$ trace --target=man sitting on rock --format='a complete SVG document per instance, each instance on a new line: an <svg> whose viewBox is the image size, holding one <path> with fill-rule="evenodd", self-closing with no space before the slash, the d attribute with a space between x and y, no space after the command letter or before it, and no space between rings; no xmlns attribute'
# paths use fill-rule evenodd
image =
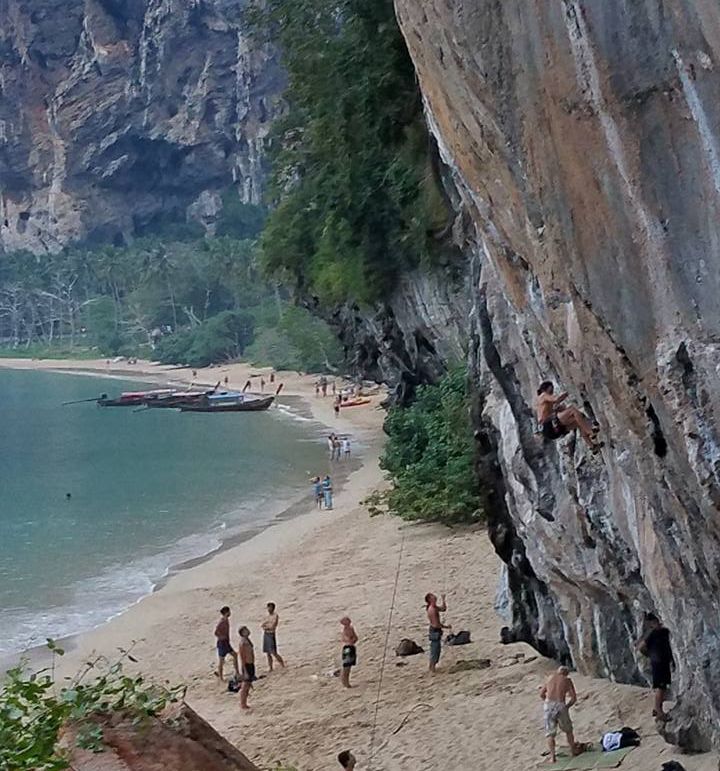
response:
<svg viewBox="0 0 720 771"><path fill-rule="evenodd" d="M537 390L536 409L538 422L542 429L542 433L548 440L555 440L567 435L570 431L579 430L588 447L595 452L602 446L595 440L600 426L591 424L587 417L574 406L561 406L567 398L569 393L565 392L554 396L554 384L549 381L543 381Z"/></svg>

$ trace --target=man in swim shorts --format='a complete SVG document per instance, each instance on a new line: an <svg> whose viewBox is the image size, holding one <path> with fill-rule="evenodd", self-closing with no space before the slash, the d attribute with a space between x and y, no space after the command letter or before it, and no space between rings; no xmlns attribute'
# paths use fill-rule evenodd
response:
<svg viewBox="0 0 720 771"><path fill-rule="evenodd" d="M225 658L229 655L232 659L236 677L239 677L238 659L236 653L232 647L230 640L230 631L229 620L231 613L229 606L225 606L220 609L221 617L216 626L214 634L215 634L218 657L218 666L216 674L222 682Z"/></svg>
<svg viewBox="0 0 720 771"><path fill-rule="evenodd" d="M342 665L341 682L344 687L350 688L350 674L351 668L357 664L357 653L356 646L358 641L358 637L349 617L345 616L340 620L342 628L341 636L342 648Z"/></svg>
<svg viewBox="0 0 720 771"><path fill-rule="evenodd" d="M254 647L250 639L250 632L249 628L245 626L241 626L238 631L240 637L239 646L239 655L242 671L242 685L240 691L240 707L245 710L249 709L247 702L249 692L252 687L252 683L257 679L255 670Z"/></svg>
<svg viewBox="0 0 720 771"><path fill-rule="evenodd" d="M273 663L275 659L284 669L285 665L283 658L279 654L277 650L277 641L276 632L279 621L279 617L276 611L276 604L270 601L267 605L268 617L262 622L263 636L262 648L267 657L269 671L273 672Z"/></svg>
<svg viewBox="0 0 720 771"><path fill-rule="evenodd" d="M568 710L577 702L577 696L573 682L569 677L569 669L562 665L546 682L540 689L540 696L544 703L544 712L545 734L547 738L551 764L557 762L556 749L556 737L558 728L566 734L568 744L573 755L577 755L581 751L574 738L573 727Z"/></svg>

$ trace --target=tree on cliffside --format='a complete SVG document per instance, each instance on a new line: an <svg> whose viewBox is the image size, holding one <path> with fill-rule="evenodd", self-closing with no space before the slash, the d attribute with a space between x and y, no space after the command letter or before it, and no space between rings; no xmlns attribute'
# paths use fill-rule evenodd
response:
<svg viewBox="0 0 720 771"><path fill-rule="evenodd" d="M331 303L349 299L368 304L388 294L400 272L427 259L436 247L431 233L446 224L448 214L431 161L431 142L423 119L422 106L414 70L394 15L392 0L268 0L261 18L280 46L289 75L287 116L276 126L271 193L275 203L262 238L264 261L270 272L284 277L303 293Z"/></svg>

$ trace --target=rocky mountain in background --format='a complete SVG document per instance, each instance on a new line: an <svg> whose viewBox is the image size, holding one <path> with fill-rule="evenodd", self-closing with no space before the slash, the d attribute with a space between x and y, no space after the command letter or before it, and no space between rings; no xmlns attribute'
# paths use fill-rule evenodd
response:
<svg viewBox="0 0 720 771"><path fill-rule="evenodd" d="M468 260L456 280L428 277L401 287L392 303L373 319L351 318L345 327L358 338L367 368L402 387L467 340L476 395L475 419L480 471L488 491L492 539L504 562L508 639L524 639L586 672L627 682L647 682L647 663L634 649L646 612L656 611L671 629L675 649L678 703L667 736L689 750L720 746L720 383L720 7L715 0L637 2L574 0L457 0L453 3L395 0L398 17L417 70L430 124L458 197L456 230ZM573 438L547 444L537 435L532 405L539 382L551 378L601 425L605 448L595 457Z"/></svg>
<svg viewBox="0 0 720 771"><path fill-rule="evenodd" d="M263 148L284 84L274 49L252 37L243 18L244 0L0 0L0 250L28 249L38 253L56 251L69 242L81 239L120 243L167 220L197 219L210 229L222 204L221 195L232 186L246 203L259 203L266 170Z"/></svg>

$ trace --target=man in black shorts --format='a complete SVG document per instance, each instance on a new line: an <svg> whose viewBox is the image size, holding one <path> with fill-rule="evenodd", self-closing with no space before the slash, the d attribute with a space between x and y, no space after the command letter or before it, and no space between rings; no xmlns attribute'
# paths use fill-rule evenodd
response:
<svg viewBox="0 0 720 771"><path fill-rule="evenodd" d="M668 714L664 710L664 702L671 684L671 670L675 668L675 664L670 643L670 633L653 613L646 616L648 631L638 643L639 650L650 658L652 678L652 686L655 694L653 716L664 723L670 719Z"/></svg>
<svg viewBox="0 0 720 771"><path fill-rule="evenodd" d="M350 674L352 667L356 666L357 662L357 651L356 646L358 641L358 637L356 632L349 617L345 616L340 620L342 628L341 636L342 648L342 663L341 682L344 687L350 688Z"/></svg>
<svg viewBox="0 0 720 771"><path fill-rule="evenodd" d="M231 612L229 606L225 606L219 610L221 617L216 626L214 634L215 634L218 657L218 667L216 674L222 682L225 658L229 655L233 661L235 676L239 678L239 668L237 655L232 646L230 640L230 631L229 620Z"/></svg>

